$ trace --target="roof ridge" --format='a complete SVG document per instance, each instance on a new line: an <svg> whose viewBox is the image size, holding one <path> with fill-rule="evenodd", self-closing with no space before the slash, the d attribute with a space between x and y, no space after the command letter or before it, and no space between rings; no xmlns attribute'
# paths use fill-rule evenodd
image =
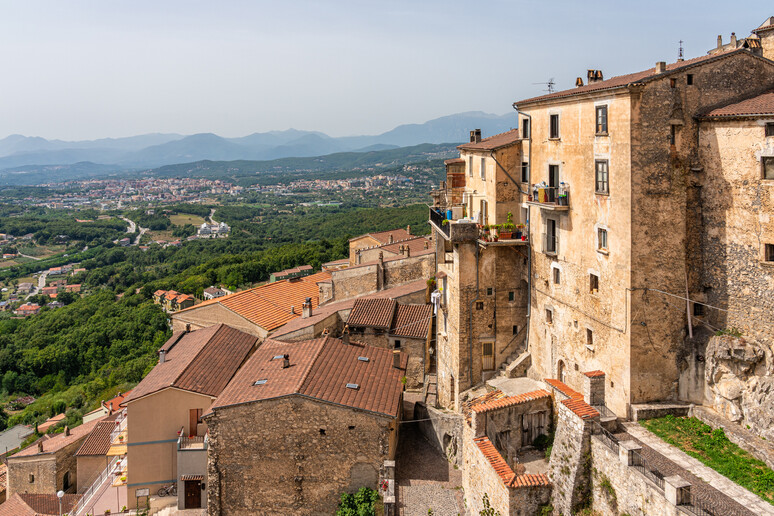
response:
<svg viewBox="0 0 774 516"><path fill-rule="evenodd" d="M307 369L299 380L293 392L300 395L303 391L302 389L306 383L312 371L316 365L322 354L322 350L328 343L329 339L333 339L331 337L327 336L322 339L322 343L314 354L314 358L310 360L309 365ZM320 340L319 338L314 340Z"/></svg>
<svg viewBox="0 0 774 516"><path fill-rule="evenodd" d="M171 387L177 387L177 384L180 379L188 370L191 366L201 355L208 346L209 343L222 331L224 327L226 327L225 323L219 323L213 326L218 327L201 347L196 354L188 363L179 373L170 384ZM183 336L190 334L194 332L185 332ZM177 340L177 344L182 338Z"/></svg>

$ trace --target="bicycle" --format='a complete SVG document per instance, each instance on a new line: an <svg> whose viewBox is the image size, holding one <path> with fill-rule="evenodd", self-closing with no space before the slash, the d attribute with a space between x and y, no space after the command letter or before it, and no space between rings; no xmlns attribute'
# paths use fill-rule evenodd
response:
<svg viewBox="0 0 774 516"><path fill-rule="evenodd" d="M157 491L158 496L163 497L168 495L173 496L177 496L177 485L178 484L174 483L169 486L163 486Z"/></svg>

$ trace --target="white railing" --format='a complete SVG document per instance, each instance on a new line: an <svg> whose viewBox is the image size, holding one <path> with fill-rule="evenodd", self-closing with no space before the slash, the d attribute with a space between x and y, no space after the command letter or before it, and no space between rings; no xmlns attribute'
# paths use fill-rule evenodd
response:
<svg viewBox="0 0 774 516"><path fill-rule="evenodd" d="M124 409L118 417L115 422L115 426L112 432L111 431L110 442L113 443L117 439L119 434L126 430L128 418L126 416L126 409Z"/></svg>
<svg viewBox="0 0 774 516"><path fill-rule="evenodd" d="M79 516L97 492L99 492L106 480L110 479L118 467L121 468L122 464L118 456L114 456L106 467L87 488L78 493L83 495L78 502L69 513L73 516Z"/></svg>

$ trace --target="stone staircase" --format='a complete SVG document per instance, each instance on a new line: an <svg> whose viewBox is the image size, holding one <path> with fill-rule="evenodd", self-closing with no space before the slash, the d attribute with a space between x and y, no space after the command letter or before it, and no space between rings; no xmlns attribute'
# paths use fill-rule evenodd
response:
<svg viewBox="0 0 774 516"><path fill-rule="evenodd" d="M423 389L423 398L426 406L437 407L438 397L437 377L437 373L426 374Z"/></svg>
<svg viewBox="0 0 774 516"><path fill-rule="evenodd" d="M507 378L525 377L531 364L531 354L527 351L520 352L516 351L508 357L506 361L501 365L497 372L496 376Z"/></svg>

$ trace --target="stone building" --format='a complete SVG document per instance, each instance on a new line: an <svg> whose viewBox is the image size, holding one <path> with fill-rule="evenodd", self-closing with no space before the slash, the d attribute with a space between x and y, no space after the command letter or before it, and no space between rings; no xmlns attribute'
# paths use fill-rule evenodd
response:
<svg viewBox="0 0 774 516"><path fill-rule="evenodd" d="M349 266L357 265L365 261L358 259L360 249L368 249L385 245L389 245L399 241L406 240L412 238L410 226L405 229L400 228L386 231L369 233L350 239L349 244L350 249L349 256Z"/></svg>
<svg viewBox="0 0 774 516"><path fill-rule="evenodd" d="M528 120L531 139L523 142L529 192L522 201L530 211L531 266L531 319L529 339L533 378L554 377L577 388L584 370L599 369L607 372L609 407L617 414L627 416L630 404L677 398L681 361L688 350L684 340L687 332L686 293L691 300L703 295L701 280L702 240L703 189L694 180L703 167L699 143L700 123L697 117L715 107L768 90L774 85L774 63L744 47L734 50L668 64L657 62L655 68L602 81L600 71L589 71L587 85L580 79L576 88L515 102L522 120ZM555 202L563 185L568 201Z"/></svg>
<svg viewBox="0 0 774 516"><path fill-rule="evenodd" d="M419 304L400 304L393 299L383 298L357 299L347 319L347 325L350 339L370 345L399 351L408 355L406 378L406 387L410 389L416 388L423 384L428 365L428 353L431 337L433 311L431 305Z"/></svg>
<svg viewBox="0 0 774 516"><path fill-rule="evenodd" d="M135 490L148 487L153 492L174 482L178 483L178 509L206 507L206 498L202 496L208 444L207 426L202 417L257 345L258 337L221 324L194 331L175 332L159 351L159 362L131 392L121 404L126 407L128 424L127 435L127 498L130 504L136 503Z"/></svg>
<svg viewBox="0 0 774 516"><path fill-rule="evenodd" d="M337 339L322 338L309 341L286 343L267 340L245 364L204 417L210 432L208 478L208 513L214 516L268 514L328 515L334 513L342 492L354 492L364 486L377 489L384 462L395 457L401 411L405 358L397 363L392 350L352 343L346 344Z"/></svg>
<svg viewBox="0 0 774 516"><path fill-rule="evenodd" d="M78 426L72 429L66 427L63 433L44 436L30 446L8 458L7 493L8 499L15 493L51 494L61 490L67 493L75 492L78 483L76 453L91 432L103 419L99 419Z"/></svg>
<svg viewBox="0 0 774 516"><path fill-rule="evenodd" d="M495 375L498 368L513 361L523 350L526 326L528 290L527 281L528 240L517 237L518 226L527 221L519 203L520 179L522 171L521 140L517 130L482 139L480 132L472 131L470 143L459 146L461 158L447 163L447 180L442 191L436 194L437 203L429 212L435 240L436 283L439 295L437 318L437 348L438 402L445 407L457 407L460 393ZM482 227L502 224L513 224L513 235L493 242L493 236L488 237Z"/></svg>

